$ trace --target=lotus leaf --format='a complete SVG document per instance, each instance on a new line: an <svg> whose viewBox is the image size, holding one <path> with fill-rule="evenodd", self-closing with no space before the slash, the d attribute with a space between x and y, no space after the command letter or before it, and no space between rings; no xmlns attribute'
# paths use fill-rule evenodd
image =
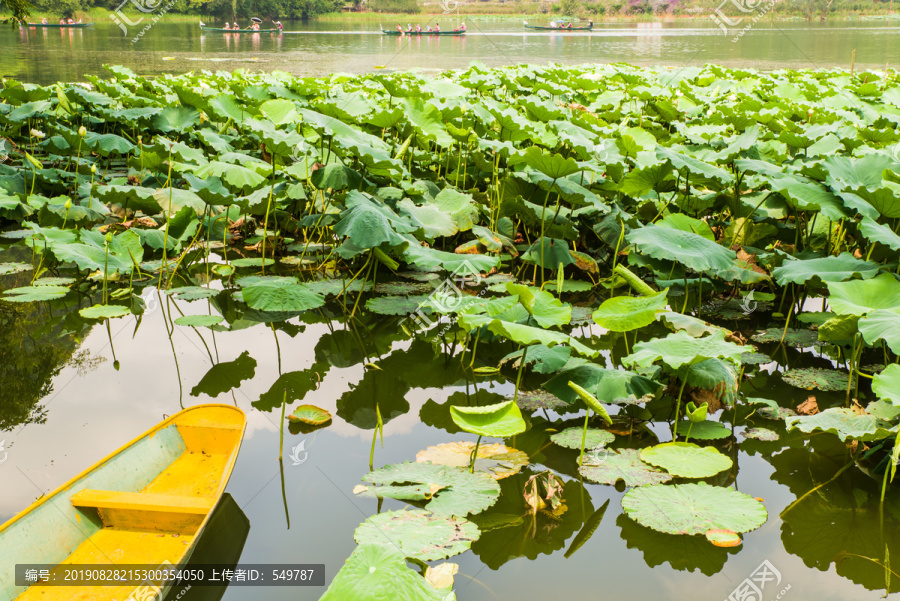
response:
<svg viewBox="0 0 900 601"><path fill-rule="evenodd" d="M731 459L712 447L702 447L688 442L670 442L657 445L641 450L640 457L642 461L663 469L674 476L689 478L707 478L732 467L733 463Z"/></svg>

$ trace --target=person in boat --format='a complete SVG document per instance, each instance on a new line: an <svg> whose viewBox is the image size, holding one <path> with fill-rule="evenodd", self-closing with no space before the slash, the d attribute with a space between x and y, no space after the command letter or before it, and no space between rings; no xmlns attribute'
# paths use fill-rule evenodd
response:
<svg viewBox="0 0 900 601"><path fill-rule="evenodd" d="M426 29L426 32L433 32L433 29L429 24Z"/></svg>
<svg viewBox="0 0 900 601"><path fill-rule="evenodd" d="M417 23L416 27L415 28L416 33L421 33L422 31L420 24Z"/></svg>
<svg viewBox="0 0 900 601"><path fill-rule="evenodd" d="M234 30L240 30L240 28L237 22L234 22L232 28Z"/></svg>
<svg viewBox="0 0 900 601"><path fill-rule="evenodd" d="M403 31L402 26L399 24L397 24L397 29L402 35Z"/></svg>
<svg viewBox="0 0 900 601"><path fill-rule="evenodd" d="M439 34L440 30L439 24L436 23L434 31Z"/></svg>
<svg viewBox="0 0 900 601"><path fill-rule="evenodd" d="M60 25L65 25L66 23L65 18L61 18L59 22Z"/></svg>
<svg viewBox="0 0 900 601"><path fill-rule="evenodd" d="M466 28L465 23L460 23L462 24L458 27L454 29L454 32L465 32L466 30Z"/></svg>
<svg viewBox="0 0 900 601"><path fill-rule="evenodd" d="M280 21L275 21L274 23L277 30L281 31L283 30L283 26Z"/></svg>
<svg viewBox="0 0 900 601"><path fill-rule="evenodd" d="M229 30L230 32L231 28L230 23L226 21L224 28L225 30Z"/></svg>
<svg viewBox="0 0 900 601"><path fill-rule="evenodd" d="M573 24L570 22L569 22L566 27L567 29L571 29L573 28Z"/></svg>
<svg viewBox="0 0 900 601"><path fill-rule="evenodd" d="M45 25L48 24L46 17L43 17L41 23Z"/></svg>
<svg viewBox="0 0 900 601"><path fill-rule="evenodd" d="M410 23L408 23L406 31L407 33L411 33L413 30L413 29Z"/></svg>
<svg viewBox="0 0 900 601"><path fill-rule="evenodd" d="M75 23L75 22L72 18L68 18L67 24L72 25L76 24Z"/></svg>

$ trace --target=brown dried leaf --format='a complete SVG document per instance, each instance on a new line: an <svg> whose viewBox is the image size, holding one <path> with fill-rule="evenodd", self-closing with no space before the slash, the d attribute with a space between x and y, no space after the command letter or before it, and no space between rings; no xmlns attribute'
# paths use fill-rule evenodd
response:
<svg viewBox="0 0 900 601"><path fill-rule="evenodd" d="M797 413L803 415L813 415L818 413L819 411L816 398L815 396L810 395L807 400L799 405L796 410Z"/></svg>

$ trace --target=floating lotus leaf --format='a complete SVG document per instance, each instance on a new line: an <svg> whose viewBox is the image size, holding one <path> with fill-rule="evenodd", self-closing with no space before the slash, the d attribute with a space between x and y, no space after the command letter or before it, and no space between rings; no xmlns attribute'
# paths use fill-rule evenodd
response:
<svg viewBox="0 0 900 601"><path fill-rule="evenodd" d="M769 442L778 440L779 436L775 431L765 428L751 428L744 431L742 434L745 438Z"/></svg>
<svg viewBox="0 0 900 601"><path fill-rule="evenodd" d="M370 601L379 601L389 599L397 601L446 601L445 596L437 591L416 572L408 567L403 553L394 545L389 545L366 543L358 546L338 572L320 601L345 601L349 600Z"/></svg>
<svg viewBox="0 0 900 601"><path fill-rule="evenodd" d="M735 531L724 529L710 529L705 534L706 537L714 546L726 548L739 546L742 542L740 537Z"/></svg>
<svg viewBox="0 0 900 601"><path fill-rule="evenodd" d="M584 462L578 471L588 480L602 484L615 485L620 479L629 487L637 487L666 482L672 480L672 475L641 461L639 451L635 449L608 449L585 455Z"/></svg>
<svg viewBox="0 0 900 601"><path fill-rule="evenodd" d="M190 301L209 298L213 297L221 293L221 290L197 286L190 286L181 288L171 289L167 292L171 295L179 299L179 300Z"/></svg>
<svg viewBox="0 0 900 601"><path fill-rule="evenodd" d="M424 510L416 509L386 512L370 516L355 531L354 538L358 544L374 543L397 546L405 556L427 561L443 559L468 551L473 541L479 539L480 531L476 525L463 518L436 515Z"/></svg>
<svg viewBox="0 0 900 601"><path fill-rule="evenodd" d="M674 331L683 330L693 337L700 337L718 331L729 332L723 328L709 323L694 317L672 311L666 312L658 312L655 317L663 322Z"/></svg>
<svg viewBox="0 0 900 601"><path fill-rule="evenodd" d="M574 382L605 403L618 404L635 404L657 394L662 387L660 383L632 371L617 369L606 369L592 362L563 371L543 385L546 389L567 403L574 403L578 397L576 392L568 386L568 382Z"/></svg>
<svg viewBox="0 0 900 601"><path fill-rule="evenodd" d="M375 294L392 295L414 295L431 293L436 288L430 283L418 282L392 281L394 282L379 283L375 285L374 290ZM433 276L435 274L424 274Z"/></svg>
<svg viewBox="0 0 900 601"><path fill-rule="evenodd" d="M820 344L817 332L812 330L787 328L786 335L784 328L773 327L759 332L752 336L752 340L762 343L776 342L780 342L784 335L784 342L790 346L799 347L811 347Z"/></svg>
<svg viewBox="0 0 900 601"><path fill-rule="evenodd" d="M375 313L386 315L407 315L415 313L419 311L426 314L432 313L432 309L424 303L430 297L426 295L416 295L414 296L386 296L371 298L366 301L366 308Z"/></svg>
<svg viewBox="0 0 900 601"><path fill-rule="evenodd" d="M30 286L6 290L2 299L9 302L31 302L48 301L62 298L69 292L69 288L62 286Z"/></svg>
<svg viewBox="0 0 900 601"><path fill-rule="evenodd" d="M517 473L530 462L528 455L518 450L502 444L479 444L474 468L476 472L483 472L495 479L499 480ZM470 441L460 441L440 444L418 452L416 456L416 461L451 466L469 468L471 455L475 447L475 443Z"/></svg>
<svg viewBox="0 0 900 601"><path fill-rule="evenodd" d="M789 369L782 374L782 379L787 383L793 386L810 390L834 391L847 390L848 374L838 371L830 369L814 368L799 368L797 369Z"/></svg>
<svg viewBox="0 0 900 601"><path fill-rule="evenodd" d="M76 281L74 278L62 277L41 277L33 282L33 286L69 286Z"/></svg>
<svg viewBox="0 0 900 601"><path fill-rule="evenodd" d="M478 513L490 507L499 498L500 490L496 480L483 473L470 474L467 469L427 463L404 463L389 465L369 473L361 479L372 487L359 486L353 491L362 496L373 497L383 497L413 501L427 501L426 508L436 514L464 516L470 513Z"/></svg>
<svg viewBox="0 0 900 601"><path fill-rule="evenodd" d="M677 431L680 436L688 436L692 439L703 440L713 440L722 439L730 437L732 433L730 429L720 422L708 420L696 423L685 420L678 423Z"/></svg>
<svg viewBox="0 0 900 601"><path fill-rule="evenodd" d="M572 427L551 435L550 439L556 444L571 449L581 449L582 445L582 437L585 432L582 428ZM584 446L585 449L594 449L605 446L610 443L615 439L615 435L606 430L591 428L587 428Z"/></svg>
<svg viewBox="0 0 900 601"><path fill-rule="evenodd" d="M243 288L242 292L244 300L251 308L261 311L292 312L301 312L321 306L325 303L325 299L317 293L311 291L303 285L279 279L271 281L263 281Z"/></svg>
<svg viewBox="0 0 900 601"><path fill-rule="evenodd" d="M805 415L789 417L785 419L786 426L790 429L798 429L803 432L825 431L835 434L844 441L854 440L869 441L879 440L894 435L897 429L893 424L869 414L859 414L849 408L828 408L821 412L813 415Z"/></svg>
<svg viewBox="0 0 900 601"><path fill-rule="evenodd" d="M895 364L891 364L880 373L875 375L872 382L872 390L880 399L888 401L896 406L900 407L900 365Z"/></svg>
<svg viewBox="0 0 900 601"><path fill-rule="evenodd" d="M546 409L552 411L567 411L572 410L569 404L563 401L553 394L543 390L525 391L520 390L519 393L517 403L522 410L533 412L542 409Z"/></svg>
<svg viewBox="0 0 900 601"><path fill-rule="evenodd" d="M87 308L82 309L78 312L81 316L90 319L104 319L121 317L130 314L130 311L128 307L117 305L105 305L100 304Z"/></svg>
<svg viewBox="0 0 900 601"><path fill-rule="evenodd" d="M702 338L695 338L680 330L665 337L635 344L633 353L622 359L622 363L646 366L660 360L672 369L677 369L684 365L689 365L713 358L720 358L739 363L741 354L751 352L752 348L742 346L726 341L724 332L717 332Z"/></svg>
<svg viewBox="0 0 900 601"><path fill-rule="evenodd" d="M592 315L595 322L602 327L612 331L621 332L627 332L647 326L656 319L656 312L665 308L667 304L667 288L651 296L631 297L624 296L607 299Z"/></svg>
<svg viewBox="0 0 900 601"><path fill-rule="evenodd" d="M274 264L276 260L269 258L264 258L259 257L257 258L241 258L230 261L230 264L235 267L242 268L260 268L264 265L269 266Z"/></svg>
<svg viewBox="0 0 900 601"><path fill-rule="evenodd" d="M878 309L895 310L900 306L900 284L892 273L883 273L869 280L857 280L846 282L828 282L829 295L828 302L834 312L839 314L862 315Z"/></svg>
<svg viewBox="0 0 900 601"><path fill-rule="evenodd" d="M305 404L296 408L287 418L289 420L293 422L298 422L310 425L318 426L326 424L332 420L332 416L330 412L314 405Z"/></svg>
<svg viewBox="0 0 900 601"><path fill-rule="evenodd" d="M768 355L763 353L753 352L746 353L741 356L741 363L745 365L757 365L770 363L774 360Z"/></svg>
<svg viewBox="0 0 900 601"><path fill-rule="evenodd" d="M9 262L5 263L0 263L0 275L13 274L31 270L32 266L26 263L18 263Z"/></svg>
<svg viewBox="0 0 900 601"><path fill-rule="evenodd" d="M465 431L483 436L502 438L513 436L525 431L526 426L520 410L514 401L510 400L501 403L479 407L470 407L454 406L450 407L451 416L455 424Z"/></svg>
<svg viewBox="0 0 900 601"><path fill-rule="evenodd" d="M713 486L703 483L673 485L655 485L637 488L626 493L622 500L622 506L628 516L642 525L663 533L692 535L703 534L712 529L725 529L740 533L753 530L764 524L768 516L764 505L748 495L729 488Z"/></svg>
<svg viewBox="0 0 900 601"><path fill-rule="evenodd" d="M174 323L181 326L202 327L210 327L218 324L222 322L224 318L220 315L187 315L175 319Z"/></svg>
<svg viewBox="0 0 900 601"><path fill-rule="evenodd" d="M592 322L592 316L593 312L590 307L574 306L573 305L572 310L570 323L573 325L579 325Z"/></svg>
<svg viewBox="0 0 900 601"><path fill-rule="evenodd" d="M712 447L701 447L692 443L680 442L670 442L657 445L641 450L640 457L642 461L663 469L674 476L689 478L707 478L731 468L733 464L732 460Z"/></svg>

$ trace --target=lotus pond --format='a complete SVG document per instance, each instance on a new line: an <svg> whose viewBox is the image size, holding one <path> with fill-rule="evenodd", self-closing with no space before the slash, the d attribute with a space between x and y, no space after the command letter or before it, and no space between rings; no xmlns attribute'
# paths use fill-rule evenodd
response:
<svg viewBox="0 0 900 601"><path fill-rule="evenodd" d="M300 79L284 74L208 73L143 78L119 66L85 84L41 86L6 80L0 95L0 397L2 520L178 408L203 402L232 402L247 410L250 427L228 492L250 520L235 551L243 562L325 563L328 588L233 588L217 593L229 599L486 599L549 596L667 599L698 598L877 599L900 590L896 469L900 415L900 89L895 72L785 71L766 73L719 68L643 69L621 65L472 68L428 77L409 73Z"/></svg>

